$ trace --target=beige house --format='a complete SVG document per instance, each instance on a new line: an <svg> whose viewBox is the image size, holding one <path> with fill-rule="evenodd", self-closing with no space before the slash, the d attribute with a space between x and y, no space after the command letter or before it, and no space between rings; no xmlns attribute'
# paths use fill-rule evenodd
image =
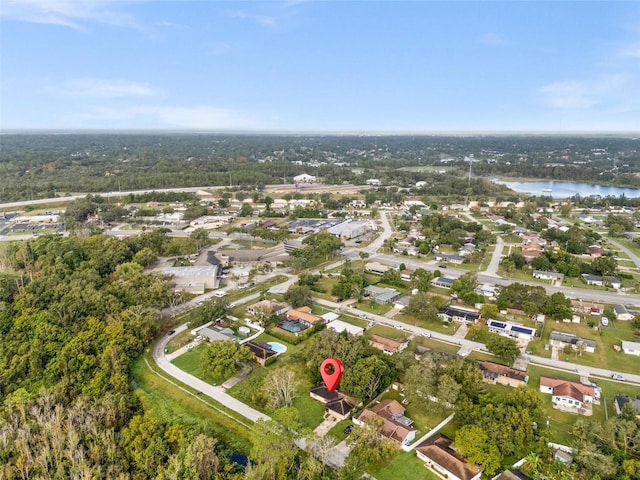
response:
<svg viewBox="0 0 640 480"><path fill-rule="evenodd" d="M410 342L406 339L398 340L383 336L373 334L369 339L369 344L373 347L377 349L381 350L386 354L391 355L395 353L398 353L406 349Z"/></svg>
<svg viewBox="0 0 640 480"><path fill-rule="evenodd" d="M480 467L468 463L464 457L456 452L452 447L453 441L450 439L438 433L420 443L415 449L418 458L424 462L426 466L434 471L441 477L451 480L480 480L482 471Z"/></svg>

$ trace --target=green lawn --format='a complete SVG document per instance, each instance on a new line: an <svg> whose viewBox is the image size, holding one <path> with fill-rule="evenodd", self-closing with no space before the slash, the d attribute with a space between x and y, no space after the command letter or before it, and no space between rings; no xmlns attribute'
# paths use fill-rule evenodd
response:
<svg viewBox="0 0 640 480"><path fill-rule="evenodd" d="M169 341L166 346L167 353L170 353L184 346L192 341L193 337L189 328L183 331L174 335Z"/></svg>
<svg viewBox="0 0 640 480"><path fill-rule="evenodd" d="M383 315L390 311L393 307L392 303L382 305L377 303L372 300L362 300L352 305L352 307L357 308L363 311L378 315Z"/></svg>
<svg viewBox="0 0 640 480"><path fill-rule="evenodd" d="M377 480L439 480L440 478L425 467L423 462L419 460L414 452L407 452L399 451L396 455L382 466L375 466L371 468L370 472Z"/></svg>
<svg viewBox="0 0 640 480"><path fill-rule="evenodd" d="M419 320L403 311L401 311L393 317L400 322L405 323L448 335L453 335L459 326L457 323L450 324L439 319L432 321Z"/></svg>
<svg viewBox="0 0 640 480"><path fill-rule="evenodd" d="M298 411L300 415L300 419L302 424L309 429L313 429L322 423L325 411L324 406L322 403L312 399L309 395L308 390L304 389L294 400L293 405Z"/></svg>
<svg viewBox="0 0 640 480"><path fill-rule="evenodd" d="M397 339L402 339L406 338L410 335L402 330L377 324L371 328L365 331L364 336L368 338L375 334L390 338Z"/></svg>
<svg viewBox="0 0 640 480"><path fill-rule="evenodd" d="M443 351L447 352L456 353L459 351L460 347L459 345L452 344L433 339L434 338L425 338L423 337L419 339L419 342L422 346L430 348L437 351Z"/></svg>
<svg viewBox="0 0 640 480"><path fill-rule="evenodd" d="M172 362L173 364L182 370L203 380L211 384L215 383L220 384L229 378L217 378L208 373L205 373L201 367L201 357L204 352L210 345L209 343L203 341L201 344L189 351L175 358Z"/></svg>
<svg viewBox="0 0 640 480"><path fill-rule="evenodd" d="M232 450L248 454L251 447L250 440L251 429L243 424L229 417L202 401L201 397L179 388L173 383L168 382L148 367L144 360L152 364L149 354L139 357L132 363L130 370L136 386L134 392L146 411L152 412L160 421L170 423L178 423L195 426L223 441ZM213 404L213 400L205 398L207 402Z"/></svg>

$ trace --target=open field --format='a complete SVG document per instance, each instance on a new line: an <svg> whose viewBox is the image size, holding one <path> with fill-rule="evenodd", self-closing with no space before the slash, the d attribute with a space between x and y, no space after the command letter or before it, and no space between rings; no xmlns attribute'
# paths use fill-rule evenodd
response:
<svg viewBox="0 0 640 480"><path fill-rule="evenodd" d="M439 480L440 478L425 467L423 462L419 460L414 452L408 452L398 451L392 459L381 466L375 466L371 468L371 473L379 480Z"/></svg>

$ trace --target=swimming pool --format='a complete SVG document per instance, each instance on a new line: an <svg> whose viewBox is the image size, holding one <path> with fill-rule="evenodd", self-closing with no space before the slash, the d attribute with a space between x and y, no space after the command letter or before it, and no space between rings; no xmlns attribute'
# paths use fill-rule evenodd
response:
<svg viewBox="0 0 640 480"><path fill-rule="evenodd" d="M285 352L287 350L286 346L278 342L267 342L267 343L274 351L278 352L278 354Z"/></svg>

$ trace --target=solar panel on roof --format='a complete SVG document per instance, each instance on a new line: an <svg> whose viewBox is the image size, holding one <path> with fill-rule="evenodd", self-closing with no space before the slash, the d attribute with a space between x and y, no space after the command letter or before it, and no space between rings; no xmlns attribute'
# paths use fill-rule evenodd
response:
<svg viewBox="0 0 640 480"><path fill-rule="evenodd" d="M506 328L506 323L495 321L491 320L489 326L503 329Z"/></svg>
<svg viewBox="0 0 640 480"><path fill-rule="evenodd" d="M533 329L528 327L524 327L513 325L511 328L511 330L516 332L523 333L531 335L533 335L534 331Z"/></svg>

